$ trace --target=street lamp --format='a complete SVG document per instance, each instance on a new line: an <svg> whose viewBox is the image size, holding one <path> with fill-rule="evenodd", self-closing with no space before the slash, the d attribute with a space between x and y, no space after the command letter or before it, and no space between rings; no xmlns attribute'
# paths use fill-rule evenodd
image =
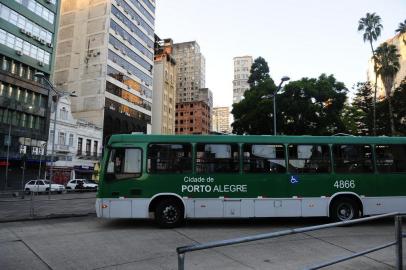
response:
<svg viewBox="0 0 406 270"><path fill-rule="evenodd" d="M50 198L51 190L51 183L53 175L54 159L54 151L55 143L56 129L57 113L57 109L60 98L66 96L76 97L78 96L74 94L75 92L76 91L70 92L64 91L60 91L56 90L52 83L45 77L44 73L38 72L37 72L33 75L38 78L42 78L48 85L49 86L48 91L48 97L50 94L50 90L52 90L55 94L56 95L52 96L54 103L54 113L53 134L51 152L51 164L50 177L48 195Z"/></svg>
<svg viewBox="0 0 406 270"><path fill-rule="evenodd" d="M279 92L282 87L282 84L286 81L290 80L291 79L287 76L285 76L281 78L281 81L277 89L274 93L270 95L266 95L261 97L263 99L267 99L273 97L273 111L274 129L274 135L277 135L276 124L276 96L278 92Z"/></svg>

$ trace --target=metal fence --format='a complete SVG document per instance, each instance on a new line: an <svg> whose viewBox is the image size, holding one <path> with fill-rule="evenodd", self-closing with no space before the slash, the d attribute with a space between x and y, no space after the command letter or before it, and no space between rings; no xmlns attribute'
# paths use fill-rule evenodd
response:
<svg viewBox="0 0 406 270"><path fill-rule="evenodd" d="M78 216L88 215L95 213L95 204L96 192L88 192L73 190L67 190L62 193L63 194L43 192L34 192L26 193L25 191L17 190L0 191L0 222L5 222L29 219L55 217Z"/></svg>
<svg viewBox="0 0 406 270"><path fill-rule="evenodd" d="M185 270L185 254L189 252L214 248L261 240L279 237L283 236L312 231L341 226L356 224L389 217L394 217L395 224L395 241L387 243L362 251L355 253L351 255L338 258L304 269L319 269L373 252L392 246L396 245L396 270L403 270L402 244L402 240L406 235L402 233L402 216L395 212L386 214L374 216L353 220L333 223L307 227L285 230L277 232L256 235L224 240L192 245L180 247L177 248L178 264L178 270Z"/></svg>

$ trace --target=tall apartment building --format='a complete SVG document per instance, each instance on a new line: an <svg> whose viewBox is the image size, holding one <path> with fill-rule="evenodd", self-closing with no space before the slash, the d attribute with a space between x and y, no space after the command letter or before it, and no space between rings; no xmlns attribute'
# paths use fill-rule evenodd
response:
<svg viewBox="0 0 406 270"><path fill-rule="evenodd" d="M205 59L200 51L200 47L196 41L187 42L174 44L174 56L177 63L177 75L176 86L177 92L176 97L175 132L178 134L204 134L210 131L211 123L211 116L213 100L212 92L207 88L205 88ZM191 119L183 119L182 116L191 115L191 112L193 116L200 115L203 117ZM183 126L184 121L188 121L188 126ZM200 102L206 103L206 106Z"/></svg>
<svg viewBox="0 0 406 270"><path fill-rule="evenodd" d="M165 39L161 40L159 37L155 36L155 45L154 68L153 97L152 118L152 134L175 134L175 115L176 93L176 62L172 54L173 48L173 43L172 39Z"/></svg>
<svg viewBox="0 0 406 270"><path fill-rule="evenodd" d="M248 82L247 82L250 75L250 70L253 63L253 59L252 56L243 56L239 57L235 57L233 58L234 64L234 69L233 92L233 103L237 103L241 101L244 95L245 91L249 89L250 88Z"/></svg>
<svg viewBox="0 0 406 270"><path fill-rule="evenodd" d="M0 189L5 187L6 182L9 187L20 188L26 179L37 177L40 161L44 159L43 155L48 137L50 99L48 88L33 75L39 71L49 78L53 70L55 39L58 22L59 1L53 0L42 1L38 0L0 0L0 176Z"/></svg>
<svg viewBox="0 0 406 270"><path fill-rule="evenodd" d="M396 75L394 79L394 88L400 85L402 81L406 76L406 33L402 34L403 35L398 34L392 38L385 41L390 45L395 45L400 55L399 60L400 68ZM375 83L374 61L371 58L368 63L368 72L367 74L368 80L373 86ZM378 98L382 99L386 97L384 86L381 77L378 77L377 86L377 94Z"/></svg>
<svg viewBox="0 0 406 270"><path fill-rule="evenodd" d="M138 132L147 132L150 127L151 119L153 72L155 8L155 0L62 0L60 27L59 31L54 79L57 87L76 92L78 97L72 99L72 111L75 118L85 120L103 128L103 135L104 145L111 134Z"/></svg>
<svg viewBox="0 0 406 270"><path fill-rule="evenodd" d="M230 111L229 112L229 107L215 107L213 108L212 121L212 131L223 133L231 133L231 131L229 119Z"/></svg>

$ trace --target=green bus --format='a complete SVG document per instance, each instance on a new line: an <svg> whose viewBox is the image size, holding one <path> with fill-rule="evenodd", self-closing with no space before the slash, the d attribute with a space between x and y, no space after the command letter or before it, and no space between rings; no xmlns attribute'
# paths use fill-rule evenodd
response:
<svg viewBox="0 0 406 270"><path fill-rule="evenodd" d="M348 220L367 215L374 215L395 211L406 213L406 137L304 136L170 135L152 135L133 134L129 135L112 135L106 148L102 164L96 204L97 217L106 218L154 218L162 228L179 226L184 219L203 218L305 217L326 216L338 221Z"/></svg>

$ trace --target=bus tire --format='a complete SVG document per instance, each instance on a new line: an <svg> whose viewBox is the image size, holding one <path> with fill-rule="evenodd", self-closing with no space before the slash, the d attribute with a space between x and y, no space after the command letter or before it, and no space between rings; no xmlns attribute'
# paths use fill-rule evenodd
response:
<svg viewBox="0 0 406 270"><path fill-rule="evenodd" d="M182 224L184 217L184 213L183 206L177 201L173 199L164 199L157 204L155 211L155 217L156 221L161 228L174 228L179 226Z"/></svg>
<svg viewBox="0 0 406 270"><path fill-rule="evenodd" d="M339 222L340 221L348 221L350 220L359 218L360 212L360 207L356 201L350 198L349 198L343 197L345 198L337 198L337 199L333 201L330 211L331 211L330 217L335 221Z"/></svg>

